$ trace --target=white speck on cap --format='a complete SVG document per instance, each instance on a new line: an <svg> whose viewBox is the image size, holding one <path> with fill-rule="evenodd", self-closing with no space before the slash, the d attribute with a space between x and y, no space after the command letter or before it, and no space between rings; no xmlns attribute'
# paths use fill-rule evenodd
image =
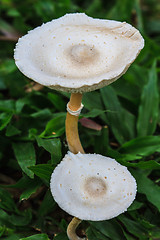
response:
<svg viewBox="0 0 160 240"><path fill-rule="evenodd" d="M28 32L28 34L20 38L16 46L14 55L16 64L22 73L28 77L41 84L54 89L71 92L88 92L100 88L113 82L126 72L131 63L135 60L140 51L144 46L144 41L139 31L127 23L110 20L95 19L87 16L83 13L76 13L72 14L67 14L60 18L47 23Z"/></svg>
<svg viewBox="0 0 160 240"><path fill-rule="evenodd" d="M127 210L135 198L137 188L135 179L133 177L127 169L127 168L121 165L113 159L96 154L80 154L82 153L75 154L68 152L63 159L61 163L57 166L52 174L51 179L50 185L52 194L55 200L62 209L72 215L84 220L88 220L97 221L110 219L117 216Z"/></svg>

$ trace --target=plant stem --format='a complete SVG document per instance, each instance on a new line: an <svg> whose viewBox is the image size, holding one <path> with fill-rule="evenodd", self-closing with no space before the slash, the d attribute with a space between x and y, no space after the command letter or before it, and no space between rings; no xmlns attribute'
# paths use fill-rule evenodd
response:
<svg viewBox="0 0 160 240"><path fill-rule="evenodd" d="M71 115L71 114L67 112L66 121L66 136L69 149L72 153L76 154L79 152L84 153L84 151L79 138L78 127L78 116ZM79 109L81 105L82 98L82 94L78 93L72 93L70 99L69 104L69 108L73 111L75 111Z"/></svg>
<svg viewBox="0 0 160 240"><path fill-rule="evenodd" d="M68 111L67 113L65 125L66 125L66 136L69 149L72 153L77 154L78 152L85 153L80 141L79 137L78 128L78 116L71 115ZM68 238L71 240L82 240L82 238L79 238L76 233L76 229L81 222L81 220L75 217L74 217L68 226L67 231ZM70 99L69 103L69 107L72 111L76 111L80 108L82 100L82 94L78 93L72 93Z"/></svg>

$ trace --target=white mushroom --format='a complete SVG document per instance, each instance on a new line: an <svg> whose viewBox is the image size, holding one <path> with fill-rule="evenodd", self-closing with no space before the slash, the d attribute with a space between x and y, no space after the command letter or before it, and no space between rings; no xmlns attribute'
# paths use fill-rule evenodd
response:
<svg viewBox="0 0 160 240"><path fill-rule="evenodd" d="M88 92L102 87L111 83L124 74L130 65L135 59L144 45L144 41L138 30L126 23L117 21L96 19L89 17L83 13L76 13L74 14L67 14L59 19L53 20L36 28L23 37L19 39L15 51L15 60L18 67L25 75L39 83L54 89L67 91L70 92Z"/></svg>
<svg viewBox="0 0 160 240"><path fill-rule="evenodd" d="M88 92L102 87L111 83L123 75L142 49L144 45L144 41L139 31L127 23L115 21L95 19L87 16L83 13L78 13L74 14L67 14L60 18L47 23L31 31L19 40L16 46L14 57L17 66L23 74L41 84L54 89L72 92L70 100L67 105L66 130L66 136L69 148L72 153L69 152L53 172L51 180L51 190L55 199L61 208L72 215L77 217L72 220L67 230L68 237L72 240L79 239L76 235L75 230L80 222L78 218L88 220L103 220L112 218L127 210L127 209L134 199L136 194L136 184L135 180L128 171L126 167L122 166L113 159L94 154L80 154L85 153L79 139L78 130L78 116L82 107L82 92Z"/></svg>
<svg viewBox="0 0 160 240"><path fill-rule="evenodd" d="M80 219L97 221L102 220L110 219L126 211L135 198L136 192L136 184L135 180L127 169L127 168L121 165L113 159L96 154L80 154L82 153L74 154L69 152L65 156L63 160L55 169L52 175L50 185L52 194L55 200L61 208L70 214Z"/></svg>

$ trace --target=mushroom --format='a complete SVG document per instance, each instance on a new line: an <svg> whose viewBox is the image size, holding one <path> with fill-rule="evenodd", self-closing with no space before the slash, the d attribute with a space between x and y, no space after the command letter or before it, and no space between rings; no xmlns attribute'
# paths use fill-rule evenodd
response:
<svg viewBox="0 0 160 240"><path fill-rule="evenodd" d="M131 204L135 198L137 186L135 180L127 169L127 168L121 165L113 159L97 154L80 154L82 153L74 154L69 152L65 156L61 162L55 169L53 173L52 173L50 185L52 194L55 200L62 209L71 215L79 219L89 220L94 221L98 221L105 220L113 218L126 211ZM69 230L68 233L69 239L75 239L70 236Z"/></svg>
<svg viewBox="0 0 160 240"><path fill-rule="evenodd" d="M136 192L136 184L135 180L125 166L123 166L116 161L114 159L97 154L80 154L82 153L75 154L68 152L63 159L59 165L57 166L52 174L50 186L53 197L60 207L71 215L81 219L94 221L98 221L105 220L113 218L126 211L135 198Z"/></svg>
<svg viewBox="0 0 160 240"><path fill-rule="evenodd" d="M76 13L72 14L67 14L60 18L47 23L28 32L28 34L19 39L14 55L17 67L28 77L41 84L57 90L78 93L91 91L107 85L119 78L123 74L124 74L130 65L135 59L144 45L144 41L138 30L125 22L121 22L110 20L106 20L96 19L89 17L83 13Z"/></svg>
<svg viewBox="0 0 160 240"><path fill-rule="evenodd" d="M71 92L71 97L67 106L66 129L66 136L69 148L72 153L76 154L79 152L85 154L79 138L78 129L78 117L83 107L82 103L82 93L95 90L107 85L116 80L125 73L130 65L135 59L145 44L140 32L128 23L109 20L96 19L89 17L83 13L75 13L73 14L67 14L60 18L47 23L28 32L28 34L20 38L16 46L14 57L17 66L23 74L41 84L50 88L62 91ZM72 224L74 229L81 220L74 218Z"/></svg>
<svg viewBox="0 0 160 240"><path fill-rule="evenodd" d="M14 56L16 64L20 71L33 80L41 84L54 89L66 91L72 93L67 109L68 112L66 120L66 136L70 151L74 153L81 152L85 153L79 140L78 127L78 116L83 106L81 103L82 99L82 92L88 92L102 87L111 83L124 74L130 65L135 59L143 47L144 45L144 41L139 31L127 23L110 20L95 19L87 16L83 13L76 13L72 14L67 14L60 18L47 23L28 32L28 34L20 38L16 46Z"/></svg>

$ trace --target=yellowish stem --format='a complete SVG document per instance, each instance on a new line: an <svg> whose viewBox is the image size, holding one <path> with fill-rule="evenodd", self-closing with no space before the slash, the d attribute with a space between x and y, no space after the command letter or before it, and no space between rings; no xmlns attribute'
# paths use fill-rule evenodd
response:
<svg viewBox="0 0 160 240"><path fill-rule="evenodd" d="M86 238L81 239L83 238L78 237L75 231L76 231L76 229L81 222L81 220L75 217L74 217L68 226L67 231L67 233L69 240L82 240Z"/></svg>
<svg viewBox="0 0 160 240"><path fill-rule="evenodd" d="M85 153L80 141L79 137L78 128L78 116L71 115L71 114L67 112L66 120L65 124L66 130L66 136L69 149L72 153L77 154L78 152ZM81 222L81 220L75 217L74 217L68 226L67 231L68 238L71 240L82 240L82 238L79 238L76 233L76 229ZM72 93L70 99L69 103L69 107L72 111L76 111L80 108L82 100L82 94L78 93Z"/></svg>
<svg viewBox="0 0 160 240"><path fill-rule="evenodd" d="M69 149L72 153L76 154L79 152L84 153L84 151L79 138L78 127L78 116L71 115L71 114L67 112L66 121L66 136ZM79 109L81 105L82 98L82 94L78 93L72 93L71 96L69 103L69 108L73 111L75 111Z"/></svg>

